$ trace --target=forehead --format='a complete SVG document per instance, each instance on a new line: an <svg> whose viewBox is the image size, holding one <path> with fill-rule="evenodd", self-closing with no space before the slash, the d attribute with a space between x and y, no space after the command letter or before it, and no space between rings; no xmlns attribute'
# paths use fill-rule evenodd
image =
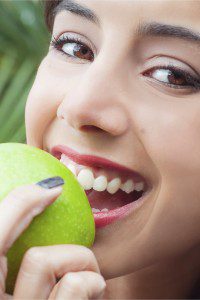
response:
<svg viewBox="0 0 200 300"><path fill-rule="evenodd" d="M200 20L200 0L64 0L60 3L65 3L73 6L74 2L92 10L96 14L100 21L100 23L104 23L112 21L113 23L118 24L119 23L127 26L142 22L149 22L154 21L159 22L170 23L176 25L187 25L195 30L199 30Z"/></svg>

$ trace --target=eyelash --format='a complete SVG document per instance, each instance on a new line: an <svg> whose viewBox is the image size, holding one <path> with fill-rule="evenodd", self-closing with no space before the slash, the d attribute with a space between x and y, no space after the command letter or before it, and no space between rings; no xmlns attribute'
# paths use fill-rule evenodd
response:
<svg viewBox="0 0 200 300"><path fill-rule="evenodd" d="M57 50L61 52L61 54L66 55L71 58L73 58L73 57L62 50L61 48L64 44L69 43L76 43L85 47L89 48L89 46L83 42L82 41L79 37L75 37L71 38L67 36L62 37L57 39L53 36L53 38L50 44ZM93 58L94 60L94 55Z"/></svg>
<svg viewBox="0 0 200 300"><path fill-rule="evenodd" d="M196 78L189 73L184 70L181 69L173 66L174 65L170 65L168 66L164 66L154 67L142 73L142 75L149 74L150 72L150 74L157 70L167 70L171 71L173 75L178 76L183 76L186 80L188 84L187 86L185 85L179 85L167 83L155 79L151 79L155 81L155 80L164 85L174 89L192 89L196 91L200 91L200 77ZM82 41L79 37L75 37L71 38L67 36L62 37L57 39L53 36L53 38L51 42L51 45L58 51L62 53L60 54L66 55L71 58L73 58L73 57L62 50L62 46L67 43L76 43L85 47L90 48L86 44L82 42ZM93 58L94 60L94 56L93 54Z"/></svg>
<svg viewBox="0 0 200 300"><path fill-rule="evenodd" d="M150 73L150 74L157 70L167 70L171 71L173 75L180 77L182 76L186 81L189 84L187 85L178 85L167 83L157 80L159 82L169 87L177 89L184 89L189 88L197 91L200 90L200 77L198 78L193 76L188 72L172 65L167 65L169 66L164 66L154 67L144 72L143 71L143 75Z"/></svg>

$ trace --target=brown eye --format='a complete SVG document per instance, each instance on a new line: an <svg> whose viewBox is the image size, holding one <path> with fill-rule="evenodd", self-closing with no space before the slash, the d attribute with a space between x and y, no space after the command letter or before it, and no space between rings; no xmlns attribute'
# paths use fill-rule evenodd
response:
<svg viewBox="0 0 200 300"><path fill-rule="evenodd" d="M94 58L94 51L91 50L91 47L88 46L87 43L83 42L81 38L80 37L63 34L63 35L58 38L57 38L53 36L52 39L51 44L56 50L69 57L75 60L76 59L84 60L93 62Z"/></svg>
<svg viewBox="0 0 200 300"><path fill-rule="evenodd" d="M157 80L158 81L168 84L175 85L188 86L188 81L186 75L180 72L181 71L167 69L161 68L157 69L153 68L154 69L149 70L144 73L145 76L151 77Z"/></svg>
<svg viewBox="0 0 200 300"><path fill-rule="evenodd" d="M170 88L175 89L185 89L197 91L200 91L200 76L195 76L184 70L171 65L167 66L164 66L154 67L148 70L143 72L142 75L151 79L151 81L156 81Z"/></svg>
<svg viewBox="0 0 200 300"><path fill-rule="evenodd" d="M179 85L187 85L187 81L182 74L177 73L179 72L174 72L173 74L173 72L169 70L168 79L168 80L170 84Z"/></svg>
<svg viewBox="0 0 200 300"><path fill-rule="evenodd" d="M78 57L76 58L92 61L94 60L94 56L92 51L85 45L79 43L71 42L67 42L66 44L65 42L61 48L62 51L66 54L73 57Z"/></svg>

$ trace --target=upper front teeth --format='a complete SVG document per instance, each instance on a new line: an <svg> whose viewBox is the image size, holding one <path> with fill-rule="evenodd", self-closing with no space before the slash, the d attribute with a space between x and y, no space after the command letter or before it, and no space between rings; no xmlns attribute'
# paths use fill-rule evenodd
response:
<svg viewBox="0 0 200 300"><path fill-rule="evenodd" d="M103 176L100 176L94 179L93 185L93 189L97 191L102 191L106 190L107 184L108 184L107 179L106 177L102 175Z"/></svg>
<svg viewBox="0 0 200 300"><path fill-rule="evenodd" d="M70 170L75 176L77 174L75 165L71 164L68 164L67 166L69 170L70 168Z"/></svg>
<svg viewBox="0 0 200 300"><path fill-rule="evenodd" d="M121 185L121 181L120 178L116 178L112 179L108 184L107 187L107 191L111 194L112 194L116 193L119 189Z"/></svg>
<svg viewBox="0 0 200 300"><path fill-rule="evenodd" d="M60 161L76 176L78 181L82 187L86 190L89 190L93 188L95 190L100 192L103 191L107 190L110 194L114 194L115 193L120 189L129 194L130 193L135 190L138 191L142 191L144 188L144 182L134 183L132 179L128 179L125 183L122 184L121 179L117 177L108 182L108 181L106 177L107 176L101 175L94 179L94 175L92 170L83 166L78 165L70 160L68 157L63 154L61 155L61 159Z"/></svg>
<svg viewBox="0 0 200 300"><path fill-rule="evenodd" d="M91 189L93 186L94 181L94 177L93 172L89 169L85 168L87 169L82 169L79 173L77 177L77 179L84 189L87 190Z"/></svg>

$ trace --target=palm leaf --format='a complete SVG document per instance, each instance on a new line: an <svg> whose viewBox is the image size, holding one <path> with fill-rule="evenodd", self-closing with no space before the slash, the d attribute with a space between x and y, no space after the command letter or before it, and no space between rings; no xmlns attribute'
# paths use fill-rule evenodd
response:
<svg viewBox="0 0 200 300"><path fill-rule="evenodd" d="M0 1L0 142L26 142L25 131L24 114L27 97L34 79L38 66L48 47L49 35L43 21L43 12L41 3L39 1L29 0L8 0L4 1Z"/></svg>

